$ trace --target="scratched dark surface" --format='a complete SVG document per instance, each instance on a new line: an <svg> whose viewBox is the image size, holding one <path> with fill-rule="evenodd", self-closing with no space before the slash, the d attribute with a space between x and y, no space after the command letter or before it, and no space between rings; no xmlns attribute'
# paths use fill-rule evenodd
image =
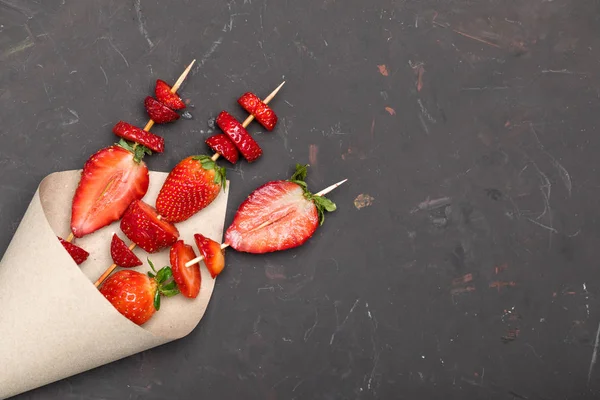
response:
<svg viewBox="0 0 600 400"><path fill-rule="evenodd" d="M151 169L167 171L186 155L207 151L202 141L212 132L208 121L224 109L244 119L235 99L248 89L264 96L285 78L288 84L272 104L281 119L274 133L264 133L256 123L250 127L265 155L253 166L243 162L228 172L232 183L227 224L247 193L268 180L288 177L295 162L312 163L308 184L316 190L347 177L350 181L331 195L339 207L303 248L261 257L227 252L227 269L219 279L206 315L196 330L183 339L18 396L22 399L366 399L385 398L576 399L600 397L600 366L595 365L600 320L598 166L600 143L595 124L599 114L600 8L597 2L568 0L508 2L504 1L274 0L190 1L34 1L0 0L0 248L3 254L40 180L50 172L80 168L92 152L115 141L110 127L120 119L141 125L147 119L141 103L158 77L172 82L194 57L199 63L179 93L191 102L192 119L153 129L167 139L167 153L147 160Z"/></svg>

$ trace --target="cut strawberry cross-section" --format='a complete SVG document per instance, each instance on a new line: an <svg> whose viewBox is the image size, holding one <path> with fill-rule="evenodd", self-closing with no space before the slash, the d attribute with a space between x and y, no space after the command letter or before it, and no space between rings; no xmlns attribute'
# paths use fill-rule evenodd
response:
<svg viewBox="0 0 600 400"><path fill-rule="evenodd" d="M233 221L226 233L226 243L237 250L252 253L265 253L293 248L301 245L309 239L323 220L325 211L334 211L336 207L334 203L324 197L310 194L304 181L306 174L306 166L298 165L296 172L289 181L273 181L265 184L254 191L241 205L237 211Z"/></svg>
<svg viewBox="0 0 600 400"><path fill-rule="evenodd" d="M60 242L69 254L78 265L84 262L88 257L89 253L80 247L72 243L66 241L58 236Z"/></svg>
<svg viewBox="0 0 600 400"><path fill-rule="evenodd" d="M176 227L167 221L160 219L158 214L153 207L140 200L133 202L127 210L121 221L120 225L121 229L126 236L140 247L149 253L154 253L173 244L179 238L179 233Z"/></svg>
<svg viewBox="0 0 600 400"><path fill-rule="evenodd" d="M187 106L185 104L177 94L171 92L171 87L165 82L160 79L156 81L155 92L156 99L172 110L178 110L183 109Z"/></svg>
<svg viewBox="0 0 600 400"><path fill-rule="evenodd" d="M200 234L195 234L194 237L196 244L200 252L204 259L204 262L213 279L214 278L221 273L225 265L224 252L219 243L210 239Z"/></svg>
<svg viewBox="0 0 600 400"><path fill-rule="evenodd" d="M183 240L178 240L172 247L170 251L170 261L174 279L181 294L189 298L196 298L199 294L201 283L201 276L198 262L188 268L185 264L196 257L193 249L190 245L184 244Z"/></svg>
<svg viewBox="0 0 600 400"><path fill-rule="evenodd" d="M273 130L278 120L278 118L273 110L258 97L254 93L248 92L241 96L238 100L238 102L247 112L255 117L257 121L269 131Z"/></svg>
<svg viewBox="0 0 600 400"><path fill-rule="evenodd" d="M235 145L231 140L226 134L216 134L206 139L206 142L211 149L217 153L221 154L226 160L233 164L234 164L238 161L239 153Z"/></svg>
<svg viewBox="0 0 600 400"><path fill-rule="evenodd" d="M144 146L155 152L160 153L164 152L164 139L161 137L139 128L123 121L119 121L113 128L113 133L124 139L135 142Z"/></svg>
<svg viewBox="0 0 600 400"><path fill-rule="evenodd" d="M121 239L115 234L113 234L110 250L112 259L115 264L121 267L126 268L136 267L137 266L142 265L142 262L125 243L122 239Z"/></svg>
<svg viewBox="0 0 600 400"><path fill-rule="evenodd" d="M248 162L256 161L262 155L262 150L255 140L251 137L243 126L231 115L225 111L222 111L216 119L216 123L225 134L231 139L238 149Z"/></svg>
<svg viewBox="0 0 600 400"><path fill-rule="evenodd" d="M150 117L155 123L160 124L168 123L177 120L181 116L171 109L155 99L149 96L145 98L144 104L147 112Z"/></svg>
<svg viewBox="0 0 600 400"><path fill-rule="evenodd" d="M82 237L120 219L123 214L132 201L140 199L146 194L149 184L148 169L142 159L144 152L143 147L135 149L135 153L120 146L115 145L101 150L90 157L84 166L79 184L74 195L72 204L71 227L74 237ZM125 142L122 146L128 146Z"/></svg>

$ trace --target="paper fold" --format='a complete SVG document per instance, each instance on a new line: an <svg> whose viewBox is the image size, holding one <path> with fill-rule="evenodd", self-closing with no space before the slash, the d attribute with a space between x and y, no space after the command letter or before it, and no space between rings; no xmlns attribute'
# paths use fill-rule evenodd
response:
<svg viewBox="0 0 600 400"><path fill-rule="evenodd" d="M204 314L214 287L214 281L202 264L202 283L199 297L193 300L178 296L163 300L160 311L141 328L118 313L92 284L112 262L109 249L113 231L127 240L120 230L117 222L75 242L92 254L81 266L76 265L57 239L56 235L67 236L69 229L71 200L80 176L80 171L66 171L49 175L40 184L0 264L0 398L6 398L85 371L185 336L195 328ZM193 234L199 232L217 241L222 240L228 192L224 191L209 206L185 222L177 225L183 240L189 244L193 244ZM150 172L150 189L143 200L152 205L167 173ZM144 262L148 256L158 268L168 264L169 248L152 255L136 249L136 253ZM149 268L146 262L135 270L146 272Z"/></svg>

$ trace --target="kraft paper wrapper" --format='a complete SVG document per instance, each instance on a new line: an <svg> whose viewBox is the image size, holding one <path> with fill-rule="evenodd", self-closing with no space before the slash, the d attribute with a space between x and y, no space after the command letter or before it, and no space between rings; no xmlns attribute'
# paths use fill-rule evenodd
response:
<svg viewBox="0 0 600 400"><path fill-rule="evenodd" d="M194 300L180 296L162 299L161 309L143 326L137 326L117 312L92 284L112 262L109 249L113 231L126 240L117 222L75 242L90 253L88 260L80 266L76 265L57 239L56 234L65 237L69 232L71 200L80 176L80 171L66 171L49 175L40 184L0 264L0 398L6 398L88 370L186 336L195 328L205 313L215 282L201 263L202 283L199 296ZM184 223L177 224L180 236L187 244L193 244L193 234L199 232L221 243L222 239L228 193L222 191L214 202ZM169 264L169 249L150 255L136 248L136 253L145 264L135 269L144 273L150 270L145 258L149 257L158 268ZM150 172L150 188L143 200L153 205L167 173Z"/></svg>

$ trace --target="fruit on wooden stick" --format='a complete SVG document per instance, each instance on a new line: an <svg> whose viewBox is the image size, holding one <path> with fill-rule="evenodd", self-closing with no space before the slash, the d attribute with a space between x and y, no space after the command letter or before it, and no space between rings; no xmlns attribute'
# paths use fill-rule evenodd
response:
<svg viewBox="0 0 600 400"><path fill-rule="evenodd" d="M238 121L231 115L225 111L222 111L217 117L216 122L220 129L228 136L248 162L255 162L262 154L262 150L258 144L248 133L239 121Z"/></svg>
<svg viewBox="0 0 600 400"><path fill-rule="evenodd" d="M113 234L110 250L112 259L115 264L121 267L126 268L130 268L142 265L142 262L125 243L122 239L119 238L117 234Z"/></svg>
<svg viewBox="0 0 600 400"><path fill-rule="evenodd" d="M224 252L219 243L198 233L194 235L195 242L200 252L204 259L204 262L213 279L223 271L225 265Z"/></svg>
<svg viewBox="0 0 600 400"><path fill-rule="evenodd" d="M176 227L169 222L161 218L154 208L141 200L135 200L129 207L121 220L120 227L124 234L134 243L149 253L154 253L175 243L179 237L179 233Z"/></svg>
<svg viewBox="0 0 600 400"><path fill-rule="evenodd" d="M274 111L257 96L251 92L247 92L238 99L238 102L249 114L253 115L258 122L269 131L273 130L278 120L278 118Z"/></svg>
<svg viewBox="0 0 600 400"><path fill-rule="evenodd" d="M218 153L224 157L228 161L233 164L234 164L238 161L239 153L235 145L231 140L226 134L220 133L222 134L217 134L210 137L205 141L210 148L216 153Z"/></svg>
<svg viewBox="0 0 600 400"><path fill-rule="evenodd" d="M179 119L180 115L168 107L163 104L152 97L148 96L144 101L144 105L149 116L154 122L158 124L162 124L172 122Z"/></svg>
<svg viewBox="0 0 600 400"><path fill-rule="evenodd" d="M182 100L176 93L172 93L171 88L165 81L159 79L156 81L155 92L155 96L157 100L169 108L173 110L177 110L184 109L186 106Z"/></svg>
<svg viewBox="0 0 600 400"><path fill-rule="evenodd" d="M148 148L154 152L159 153L164 152L164 139L159 136L132 125L123 121L119 121L113 128L113 133L122 138L129 141L135 142Z"/></svg>
<svg viewBox="0 0 600 400"><path fill-rule="evenodd" d="M82 263L89 257L89 253L80 247L63 239L58 237L59 240L65 249L73 259L77 265Z"/></svg>
<svg viewBox="0 0 600 400"><path fill-rule="evenodd" d="M185 263L195 258L196 256L193 249L190 245L185 244L182 240L178 240L171 248L170 253L170 260L173 277L181 294L189 298L196 298L199 294L201 283L201 275L198 263L188 268Z"/></svg>

